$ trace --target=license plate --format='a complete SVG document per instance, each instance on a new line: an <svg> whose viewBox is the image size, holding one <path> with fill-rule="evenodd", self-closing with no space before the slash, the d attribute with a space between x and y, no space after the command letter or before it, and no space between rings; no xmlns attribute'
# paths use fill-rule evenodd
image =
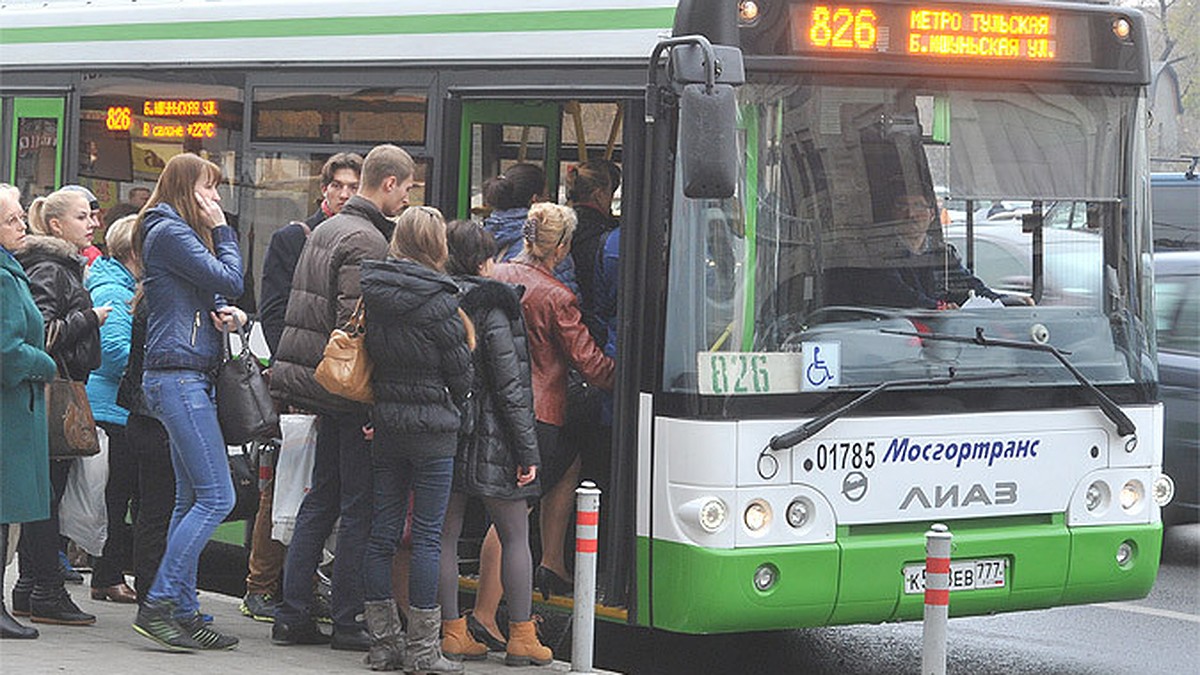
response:
<svg viewBox="0 0 1200 675"><path fill-rule="evenodd" d="M1006 586L1006 561L1002 559L976 559L970 560L952 561L949 575L951 591L978 590L1000 588ZM904 566L904 593L909 594L916 594L925 592L925 569L923 564Z"/></svg>

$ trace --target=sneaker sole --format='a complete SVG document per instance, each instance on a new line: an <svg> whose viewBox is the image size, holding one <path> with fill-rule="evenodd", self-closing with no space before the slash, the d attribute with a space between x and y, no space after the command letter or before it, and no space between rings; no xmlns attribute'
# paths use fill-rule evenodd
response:
<svg viewBox="0 0 1200 675"><path fill-rule="evenodd" d="M136 624L131 624L131 626L136 632L169 650L179 652L190 652L195 651L195 648L177 645L173 645L160 639Z"/></svg>

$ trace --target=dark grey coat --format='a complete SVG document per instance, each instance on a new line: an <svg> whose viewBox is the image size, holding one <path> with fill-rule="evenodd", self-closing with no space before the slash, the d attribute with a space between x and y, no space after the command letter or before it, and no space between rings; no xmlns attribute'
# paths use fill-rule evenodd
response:
<svg viewBox="0 0 1200 675"><path fill-rule="evenodd" d="M393 225L371 201L356 195L349 200L338 214L328 219L312 232L305 243L294 273L278 353L274 355L270 383L272 395L298 407L323 413L354 412L363 409L363 405L329 393L315 379L315 370L322 357L331 332L349 319L360 296L360 264L367 259L385 259Z"/></svg>

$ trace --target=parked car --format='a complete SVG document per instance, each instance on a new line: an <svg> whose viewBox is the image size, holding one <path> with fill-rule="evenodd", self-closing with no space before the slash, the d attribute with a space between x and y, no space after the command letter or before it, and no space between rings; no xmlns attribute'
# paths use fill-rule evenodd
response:
<svg viewBox="0 0 1200 675"><path fill-rule="evenodd" d="M1155 254L1155 312L1158 346L1160 397L1164 405L1164 471L1176 482L1176 495L1164 514L1166 522L1200 521L1200 365L1200 251L1181 252L1162 252Z"/></svg>
<svg viewBox="0 0 1200 675"><path fill-rule="evenodd" d="M1069 305L1098 306L1102 287L1102 242L1098 233L1089 231L1045 228L1044 233L1044 268L1042 305ZM996 292L1032 296L1032 234L1023 232L1019 220L1006 222L991 221L974 225L974 273ZM967 264L966 225L953 224L946 228L945 240L954 246Z"/></svg>
<svg viewBox="0 0 1200 675"><path fill-rule="evenodd" d="M1200 176L1193 169L1186 172L1170 173L1152 173L1151 178L1151 191L1154 247L1155 251L1186 250L1200 250Z"/></svg>

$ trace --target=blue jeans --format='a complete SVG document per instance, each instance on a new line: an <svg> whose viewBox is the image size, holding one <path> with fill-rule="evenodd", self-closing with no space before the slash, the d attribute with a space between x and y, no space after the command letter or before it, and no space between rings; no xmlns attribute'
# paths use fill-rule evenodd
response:
<svg viewBox="0 0 1200 675"><path fill-rule="evenodd" d="M324 544L340 515L337 544L332 573L331 612L335 627L351 629L359 625L355 617L363 611L363 557L371 524L371 494L372 476L368 443L363 436L362 427L367 421L366 415L356 414L325 414L318 416L318 431L311 490L305 497L298 512L292 540L287 549L283 571L282 602L276 613L277 621L293 625L311 621L309 606L313 596L313 577L320 562Z"/></svg>
<svg viewBox="0 0 1200 675"><path fill-rule="evenodd" d="M216 528L235 505L235 494L229 471L226 446L217 419L214 383L208 374L191 370L146 370L143 380L143 391L151 411L167 431L175 480L175 504L167 536L166 550L147 598L150 602L167 600L175 602L178 615L191 615L200 609L196 589L197 566L202 550Z"/></svg>
<svg viewBox="0 0 1200 675"><path fill-rule="evenodd" d="M392 597L391 576L392 558L403 535L410 490L413 494L413 514L411 527L412 555L409 584L410 605L423 609L437 607L437 598L441 532L451 489L454 458L448 457L415 461L390 453L375 452L373 462L375 479L374 516L364 565L365 597L371 601L386 600Z"/></svg>

